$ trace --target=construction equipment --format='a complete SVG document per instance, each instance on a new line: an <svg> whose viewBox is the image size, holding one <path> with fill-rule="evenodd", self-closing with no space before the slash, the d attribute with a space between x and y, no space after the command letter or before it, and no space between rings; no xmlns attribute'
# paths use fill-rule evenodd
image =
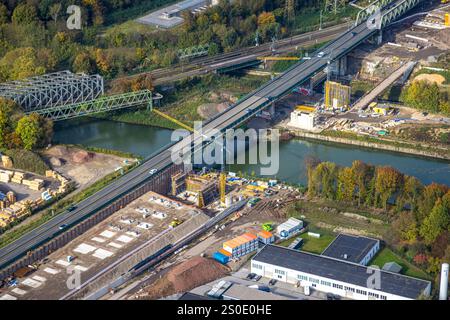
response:
<svg viewBox="0 0 450 320"><path fill-rule="evenodd" d="M267 222L262 225L262 229L269 232L273 230L273 226L271 222Z"/></svg>
<svg viewBox="0 0 450 320"><path fill-rule="evenodd" d="M170 222L169 226L172 228L174 228L182 224L184 221L180 219L176 218L175 218Z"/></svg>

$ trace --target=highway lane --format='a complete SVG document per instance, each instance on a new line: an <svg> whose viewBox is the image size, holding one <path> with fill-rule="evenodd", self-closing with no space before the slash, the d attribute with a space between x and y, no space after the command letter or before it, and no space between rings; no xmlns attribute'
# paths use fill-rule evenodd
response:
<svg viewBox="0 0 450 320"><path fill-rule="evenodd" d="M181 141L152 157L148 159L141 165L93 195L78 204L74 211L62 213L43 225L33 230L0 250L0 268L22 256L31 249L60 233L59 226L63 224L74 224L97 211L122 195L132 190L151 178L149 172L152 169L162 170L172 164L171 157L172 150L180 150L187 142ZM205 125L204 130L215 128L221 129L228 128L233 124L235 125L250 115L247 110L255 110L267 104L274 98L288 93L314 73L324 68L330 59L341 56L376 31L367 29L367 26L363 23L344 34L319 50L324 52L324 57L315 56L292 67L285 73L270 81L250 94L233 106L211 120Z"/></svg>

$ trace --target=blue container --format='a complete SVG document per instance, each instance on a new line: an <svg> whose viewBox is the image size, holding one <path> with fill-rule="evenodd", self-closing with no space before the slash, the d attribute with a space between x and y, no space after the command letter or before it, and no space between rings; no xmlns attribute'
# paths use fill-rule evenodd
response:
<svg viewBox="0 0 450 320"><path fill-rule="evenodd" d="M229 262L229 257L219 252L215 252L213 255L213 259L214 259L222 264L225 264Z"/></svg>

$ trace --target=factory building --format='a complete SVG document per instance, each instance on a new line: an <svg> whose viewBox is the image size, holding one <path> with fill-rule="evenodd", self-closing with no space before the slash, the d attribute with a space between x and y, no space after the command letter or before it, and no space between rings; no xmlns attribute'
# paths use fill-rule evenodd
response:
<svg viewBox="0 0 450 320"><path fill-rule="evenodd" d="M339 234L328 246L322 253L323 256L329 257L346 261L363 265L367 265L380 249L380 242L378 239L374 239L366 237L349 235L343 234Z"/></svg>
<svg viewBox="0 0 450 320"><path fill-rule="evenodd" d="M369 268L365 266L324 256L273 245L267 245L253 257L251 264L251 272L265 277L294 285L298 283L303 287L308 287L326 293L330 293L351 299L360 300L409 300L416 299L422 296L430 296L431 290L431 282L377 269Z"/></svg>
<svg viewBox="0 0 450 320"><path fill-rule="evenodd" d="M299 106L291 113L290 118L289 126L295 127L301 129L308 130L312 130L316 128L317 124L317 117L314 111L315 109L316 108L303 106Z"/></svg>

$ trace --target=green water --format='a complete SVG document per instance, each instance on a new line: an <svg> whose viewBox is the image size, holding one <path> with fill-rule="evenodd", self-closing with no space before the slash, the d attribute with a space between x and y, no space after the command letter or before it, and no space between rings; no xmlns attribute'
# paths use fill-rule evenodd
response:
<svg viewBox="0 0 450 320"><path fill-rule="evenodd" d="M288 182L306 184L305 158L313 156L323 161L331 161L344 166L349 166L355 160L359 160L376 165L389 165L408 175L417 176L424 184L435 182L450 185L450 163L445 161L377 150L358 148L351 146L293 139L293 140L280 143L279 172L273 177ZM87 121L67 122L55 126L54 143L81 144L87 146L98 147L118 150L144 156L148 156L165 145L171 142L171 130L104 120L85 120ZM234 172L259 173L259 165L231 165L226 168Z"/></svg>

